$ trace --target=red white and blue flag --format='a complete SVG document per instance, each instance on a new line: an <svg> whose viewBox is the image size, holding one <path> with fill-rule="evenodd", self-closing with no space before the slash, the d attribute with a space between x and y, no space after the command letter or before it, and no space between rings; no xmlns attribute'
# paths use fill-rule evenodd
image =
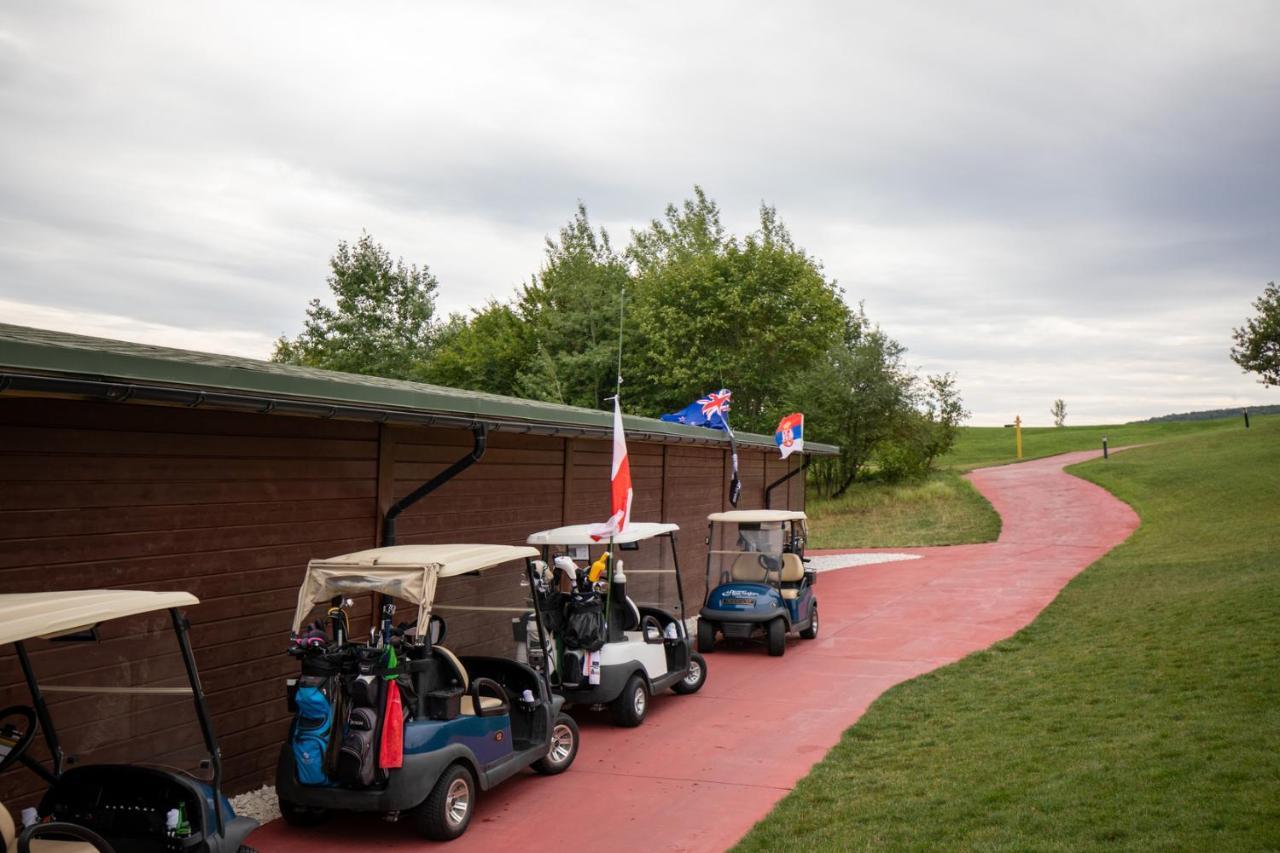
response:
<svg viewBox="0 0 1280 853"><path fill-rule="evenodd" d="M590 526L589 535L596 541L611 538L622 533L629 522L634 495L619 399L615 395L614 400L613 438L613 449L611 479L611 515L606 522Z"/></svg>
<svg viewBox="0 0 1280 853"><path fill-rule="evenodd" d="M804 417L802 413L795 413L784 416L781 420L775 432L775 442L781 453L781 458L786 459L792 452L803 451L803 425Z"/></svg>

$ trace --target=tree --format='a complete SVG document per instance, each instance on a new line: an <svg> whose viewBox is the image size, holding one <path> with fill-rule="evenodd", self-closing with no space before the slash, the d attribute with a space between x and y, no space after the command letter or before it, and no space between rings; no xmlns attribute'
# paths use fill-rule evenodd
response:
<svg viewBox="0 0 1280 853"><path fill-rule="evenodd" d="M272 361L395 378L415 378L421 375L432 351L434 299L438 283L427 267L408 265L401 259L394 259L365 232L354 246L342 240L330 260L330 274L327 281L336 304L333 308L314 298L308 305L304 331L292 341L283 336L277 340Z"/></svg>
<svg viewBox="0 0 1280 853"><path fill-rule="evenodd" d="M510 306L491 301L484 307L474 311L470 319L456 313L438 330L431 360L423 369L422 376L427 381L446 386L506 395L518 394L522 372L535 351L527 326Z"/></svg>
<svg viewBox="0 0 1280 853"><path fill-rule="evenodd" d="M1246 372L1258 374L1260 383L1266 386L1280 386L1280 289L1273 280L1265 287L1262 295L1253 304L1258 316L1246 319L1244 326L1232 330L1235 343L1231 350L1231 358Z"/></svg>
<svg viewBox="0 0 1280 853"><path fill-rule="evenodd" d="M1060 398L1055 400L1050 410L1053 418L1055 427L1064 427L1067 413L1065 401Z"/></svg>
<svg viewBox="0 0 1280 853"><path fill-rule="evenodd" d="M608 233L602 228L598 232L591 227L586 207L580 202L572 220L560 230L558 240L547 239L544 267L521 292L516 308L533 343L533 355L523 373L516 391L529 397L599 409L614 391L617 372L619 301L630 277L626 260L612 248Z"/></svg>
<svg viewBox="0 0 1280 853"><path fill-rule="evenodd" d="M842 339L830 348L792 387L790 407L805 412L806 431L814 440L838 443L841 452L835 460L818 460L813 463L813 477L820 490L838 498L854 483L874 454L901 435L913 411L914 378L901 362L906 349L870 322L861 306L848 314Z"/></svg>
<svg viewBox="0 0 1280 853"><path fill-rule="evenodd" d="M920 455L924 472L929 471L937 459L949 452L958 437L960 425L969 417L969 411L964 407L954 373L926 376L919 400Z"/></svg>
<svg viewBox="0 0 1280 853"><path fill-rule="evenodd" d="M697 186L693 198L667 208L665 218L634 234L628 254L636 266L634 297L629 303L628 341L634 341L629 401L651 414L678 409L712 388L729 387L734 393L732 421L736 428L770 432L798 377L811 368L839 340L848 310L835 283L827 280L819 263L796 246L773 208L761 206L758 230L740 240L726 233L717 205Z"/></svg>

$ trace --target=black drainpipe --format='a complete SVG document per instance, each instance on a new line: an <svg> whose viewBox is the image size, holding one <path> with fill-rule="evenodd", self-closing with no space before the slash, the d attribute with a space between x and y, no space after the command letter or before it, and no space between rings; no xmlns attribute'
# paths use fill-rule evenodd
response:
<svg viewBox="0 0 1280 853"><path fill-rule="evenodd" d="M473 427L474 445L469 453L392 505L386 512L383 522L381 546L388 546L396 544L396 519L405 510L450 480L481 459L486 449L487 437L487 427L483 424L478 424Z"/></svg>
<svg viewBox="0 0 1280 853"><path fill-rule="evenodd" d="M804 461L800 467L792 470L782 476L767 486L765 492L765 509L771 508L771 494L774 489L788 480L795 475L804 471L808 468L811 461L811 456L806 455Z"/></svg>

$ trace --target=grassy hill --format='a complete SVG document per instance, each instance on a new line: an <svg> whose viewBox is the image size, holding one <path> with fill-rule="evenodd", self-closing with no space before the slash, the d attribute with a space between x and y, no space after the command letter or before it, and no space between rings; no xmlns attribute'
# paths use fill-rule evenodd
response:
<svg viewBox="0 0 1280 853"><path fill-rule="evenodd" d="M1143 522L1132 538L1081 573L1031 625L1011 638L948 667L893 688L876 702L823 761L741 842L740 850L960 849L1009 850L1167 849L1206 850L1280 849L1280 520L1280 418L1259 418L1252 430L1217 428L1176 438L1163 431L1164 443L1077 466L1072 472L1103 485L1136 508ZM1121 440L1154 439L1152 433L1138 433ZM978 459L979 442L965 459Z"/></svg>

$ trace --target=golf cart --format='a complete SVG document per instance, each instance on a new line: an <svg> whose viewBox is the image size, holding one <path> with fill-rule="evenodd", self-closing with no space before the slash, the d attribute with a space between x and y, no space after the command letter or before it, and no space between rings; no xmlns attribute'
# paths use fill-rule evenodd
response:
<svg viewBox="0 0 1280 853"><path fill-rule="evenodd" d="M649 697L668 688L679 694L692 694L706 682L706 661L693 648L684 624L686 613L678 566L675 524L632 522L611 543L592 540L588 525L574 525L533 533L526 542L541 547L543 559L536 564L535 597L552 630L545 648L533 641L529 648L551 660L557 688L570 705L608 705L616 725L631 727L641 725L646 715ZM664 587L673 586L678 613L673 613L656 603L636 604L627 592L630 577L633 593L641 578L655 577L658 582L645 584L646 592L661 598ZM621 553L641 551L641 543L653 542L642 559L648 568L625 567ZM674 576L674 585L662 583L666 576ZM670 567L662 558L669 553Z"/></svg>
<svg viewBox="0 0 1280 853"><path fill-rule="evenodd" d="M698 650L706 654L714 651L717 632L727 639L750 640L763 634L770 656L784 655L786 633L795 630L805 639L815 639L819 628L817 601L813 591L817 573L804 566L805 514L796 510L732 510L709 515L707 578L707 596L698 621ZM735 549L715 549L717 531L721 542L736 541Z"/></svg>
<svg viewBox="0 0 1280 853"><path fill-rule="evenodd" d="M529 583L535 549L516 545L394 545L311 562L299 593L290 653L300 660L301 675L288 684L289 705L296 718L277 765L276 786L282 815L291 826L318 824L332 811L380 812L390 820L409 810L420 833L437 841L455 838L467 830L479 791L489 790L527 767L545 775L563 772L574 762L579 734L574 721L560 710L564 699L553 693L546 672L509 657L457 656L443 644L448 634L442 612L470 613L455 620L475 643L499 644L497 631L466 623L501 613L528 615L527 607L436 604L438 583L454 586L470 601L483 594L468 578L515 560L525 560L523 582ZM359 639L351 629L353 595L374 597L369 634ZM412 604L417 620L393 626L396 600ZM316 605L327 606L326 618L304 624ZM515 589L505 600L523 602L524 594ZM511 645L511 628L504 624L505 645ZM490 584L485 593L501 593Z"/></svg>
<svg viewBox="0 0 1280 853"><path fill-rule="evenodd" d="M35 811L23 810L25 827L19 831L9 811L0 805L0 848L9 853L146 853L168 851L206 853L252 853L242 842L258 826L255 820L237 816L221 791L221 758L188 637L189 624L179 608L199 603L191 593L128 590L86 590L0 595L0 645L13 645L31 697L31 706L16 705L0 710L0 772L21 763L49 784ZM138 695L191 697L209 758L202 765L211 771L208 782L171 767L130 764L75 764L75 758L65 754L53 724L46 694L97 694L99 715L115 703L111 697ZM37 638L58 643L97 642L101 622L167 610L189 686L158 686L39 684L26 643ZM112 636L106 659L119 661L121 644L149 639L136 636L130 639ZM38 732L42 735L51 767L30 754ZM129 666L140 671L164 671L155 658ZM91 672L87 654L80 656L81 672Z"/></svg>

